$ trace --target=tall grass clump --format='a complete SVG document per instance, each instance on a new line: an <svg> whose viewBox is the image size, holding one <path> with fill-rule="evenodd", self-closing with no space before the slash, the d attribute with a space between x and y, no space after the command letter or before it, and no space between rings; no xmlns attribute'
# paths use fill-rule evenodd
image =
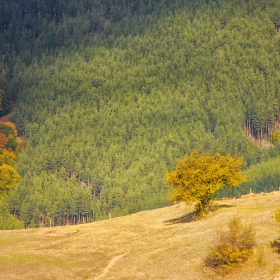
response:
<svg viewBox="0 0 280 280"><path fill-rule="evenodd" d="M280 253L280 236L279 238L275 240L272 243L271 241L271 245L277 253ZM275 218L279 225L280 223L280 208L278 208L275 212ZM280 234L280 231L279 232Z"/></svg>
<svg viewBox="0 0 280 280"><path fill-rule="evenodd" d="M248 259L248 257L252 254L254 245L256 245L255 240L255 232L253 231L252 224L242 224L240 217L234 217L230 222L227 231L219 231L218 238L216 244L212 247L211 247L205 260L205 265L212 268L225 268L229 267L234 264L241 263Z"/></svg>

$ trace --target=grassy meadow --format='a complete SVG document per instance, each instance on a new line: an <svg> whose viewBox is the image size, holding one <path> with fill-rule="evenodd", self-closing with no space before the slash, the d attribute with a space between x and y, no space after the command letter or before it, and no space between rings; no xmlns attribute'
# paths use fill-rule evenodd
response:
<svg viewBox="0 0 280 280"><path fill-rule="evenodd" d="M93 223L73 226L57 227L0 232L0 279L77 279L202 279L276 279L280 279L280 257L270 248L270 242L277 238L279 227L274 218L274 213L280 204L280 192L275 192L264 195L260 195L232 200L218 201L219 207L217 211L210 214L203 220L191 221L194 208L183 204L178 204L159 209L141 212L127 216L114 218ZM243 223L253 223L256 234L257 246L252 257L242 265L234 268L226 274L209 269L204 266L204 259L210 247L215 241L219 230L226 229L230 219L237 215L241 217Z"/></svg>

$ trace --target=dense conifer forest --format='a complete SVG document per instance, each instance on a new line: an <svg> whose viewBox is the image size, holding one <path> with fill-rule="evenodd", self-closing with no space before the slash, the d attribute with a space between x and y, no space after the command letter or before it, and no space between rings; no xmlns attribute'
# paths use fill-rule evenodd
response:
<svg viewBox="0 0 280 280"><path fill-rule="evenodd" d="M66 0L38 1L0 0L0 75L10 83L2 104L12 108L9 118L16 126L19 137L26 140L27 144L18 156L15 166L21 177L20 183L0 199L0 229L75 224L98 220L164 206L168 195L164 173L173 168L179 160L194 150L216 153L244 156L248 181L235 190L222 190L220 195L232 196L247 192L251 188L253 192L270 191L279 188L280 156L280 2L276 0L228 0L159 0Z"/></svg>

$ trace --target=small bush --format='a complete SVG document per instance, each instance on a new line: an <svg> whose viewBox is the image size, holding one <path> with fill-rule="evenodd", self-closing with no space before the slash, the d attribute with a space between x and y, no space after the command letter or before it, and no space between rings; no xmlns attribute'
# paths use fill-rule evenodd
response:
<svg viewBox="0 0 280 280"><path fill-rule="evenodd" d="M211 248L205 261L206 266L214 268L230 266L231 264L243 262L252 254L255 243L255 234L252 228L252 224L246 225L242 224L240 217L234 217L230 222L228 231L223 231L219 232L219 237L217 243Z"/></svg>
<svg viewBox="0 0 280 280"><path fill-rule="evenodd" d="M272 242L271 243L272 248L274 248L274 250L278 253L280 253L280 238L277 239ZM276 221L280 224L280 208L278 208L275 212L275 217Z"/></svg>
<svg viewBox="0 0 280 280"><path fill-rule="evenodd" d="M278 240L273 240L275 241L271 242L271 247L274 248L275 252L280 253L280 239L276 239Z"/></svg>
<svg viewBox="0 0 280 280"><path fill-rule="evenodd" d="M0 199L0 231L3 230L10 230L23 229L25 224L16 217L10 214L8 203L6 199Z"/></svg>

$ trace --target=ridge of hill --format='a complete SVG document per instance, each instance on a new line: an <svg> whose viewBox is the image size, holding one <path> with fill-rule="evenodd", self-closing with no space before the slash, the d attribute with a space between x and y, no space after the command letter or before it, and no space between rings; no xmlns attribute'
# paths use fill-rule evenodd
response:
<svg viewBox="0 0 280 280"><path fill-rule="evenodd" d="M280 191L266 194L262 194L249 198L221 201L217 201L219 207L217 211L210 214L204 219L190 222L193 207L180 204L158 209L141 212L122 217L118 217L93 223L63 227L55 227L40 229L30 229L14 231L0 231L0 279L30 279L45 279L74 279L78 280L87 279L173 279L181 280L192 279L202 280L207 279L218 279L239 280L244 279L259 280L280 279L279 257L270 246L270 242L279 236L279 226L274 219L274 213L280 204ZM235 216L241 217L243 222L252 223L256 236L257 246L252 257L239 267L235 267L228 275L217 275L214 271L204 267L203 261L219 230L226 229L229 222Z"/></svg>

